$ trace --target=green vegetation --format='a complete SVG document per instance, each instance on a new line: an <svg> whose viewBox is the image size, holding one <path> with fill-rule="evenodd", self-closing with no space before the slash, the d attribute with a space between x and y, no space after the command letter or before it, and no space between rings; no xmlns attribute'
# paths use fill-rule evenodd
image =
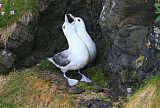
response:
<svg viewBox="0 0 160 108"><path fill-rule="evenodd" d="M105 73L103 71L101 66L95 66L93 67L92 67L86 70L86 72L87 76L91 79L93 84L101 86L106 86L106 79L107 81Z"/></svg>
<svg viewBox="0 0 160 108"><path fill-rule="evenodd" d="M32 69L28 69L30 70L25 70L20 72L16 72L15 74L15 72L8 76L7 79L9 79L5 85L4 85L2 90L0 90L0 107L2 108L8 106L16 107L20 107L24 106L24 103L28 103L29 102L29 98L31 98L33 94L34 89L32 88L31 87L33 82L37 82L36 81L37 78L33 79L35 78L32 78L38 75L36 71ZM31 102L33 106L35 104Z"/></svg>
<svg viewBox="0 0 160 108"><path fill-rule="evenodd" d="M156 10L156 12L158 15L156 19L156 21L160 21L160 1L158 0L157 0L154 6L155 6Z"/></svg>
<svg viewBox="0 0 160 108"><path fill-rule="evenodd" d="M41 62L36 65L36 68L40 70L54 70L55 69L53 65L53 63L52 63L47 60L42 60Z"/></svg>
<svg viewBox="0 0 160 108"><path fill-rule="evenodd" d="M86 75L91 79L92 83L92 85L86 84L88 83L81 82L76 86L82 88L86 90L90 90L97 91L99 89L106 88L107 86L107 81L106 83L107 79L106 76L103 71L101 67L102 66L96 66L89 69L85 70L84 70ZM99 88L100 87L102 88Z"/></svg>
<svg viewBox="0 0 160 108"><path fill-rule="evenodd" d="M46 60L42 60L42 61L32 68L20 70L18 71L16 70L10 73L10 75L6 76L0 76L0 108L18 108L22 107L26 108L30 107L35 108L76 108L79 101L79 100L84 99L99 99L107 101L111 101L106 97L105 98L105 93L102 92L98 93L92 91L98 89L95 87L102 85L104 86L106 83L106 79L103 72L101 68L97 66L89 69L84 69L85 71L88 75L86 76L90 77L93 82L93 85L89 86L89 85L83 82L78 85L78 86L86 89L86 91L80 94L68 93L68 89L66 83L67 83L65 79L59 70L53 66L53 64ZM63 90L62 88L65 86Z"/></svg>
<svg viewBox="0 0 160 108"><path fill-rule="evenodd" d="M155 76L153 76L151 77L146 79L144 84L141 87L141 88L136 91L133 95L134 96L129 97L129 100L126 104L124 108L158 108L160 105L160 74L159 74Z"/></svg>
<svg viewBox="0 0 160 108"><path fill-rule="evenodd" d="M42 77L42 72L46 70L45 68L49 66L49 61L48 63L45 61L43 61L33 68L21 70L22 71L18 71L10 72L12 73L8 76L4 76L0 79L4 79L5 80L0 80L0 83L3 85L0 85L0 108L19 108L24 107L24 108L28 107L37 108L49 108L56 107L54 108L63 107L74 107L76 103L76 100L72 100L70 96L66 93L62 91L58 90L60 86L54 83L52 83L46 78ZM61 76L59 75L57 75L52 76L53 79L57 77L57 78L61 78ZM43 70L42 68L43 66Z"/></svg>
<svg viewBox="0 0 160 108"><path fill-rule="evenodd" d="M17 21L20 16L25 12L29 11L33 11L35 8L37 4L36 1L38 0L1 0L1 2L0 2L2 5L0 8L0 13L3 12L5 12L4 15L0 14L0 28L8 26L14 22ZM11 16L10 11L14 11L16 13L12 15Z"/></svg>
<svg viewBox="0 0 160 108"><path fill-rule="evenodd" d="M96 91L98 89L102 89L98 87L106 88L107 86L107 81L106 83L107 79L106 76L103 71L101 66L95 66L88 69L85 69L83 70L87 76L88 77L91 79L92 83L92 85L88 84L84 82L79 82L79 85L78 83L77 87L82 88L86 90L91 90ZM61 73L59 69L55 68L55 67L52 63L47 60L42 60L41 62L37 64L35 68L37 68L39 70L44 71L42 70L47 70L55 73L59 73L59 72ZM74 73L76 72L71 73L73 74L72 76L77 74Z"/></svg>

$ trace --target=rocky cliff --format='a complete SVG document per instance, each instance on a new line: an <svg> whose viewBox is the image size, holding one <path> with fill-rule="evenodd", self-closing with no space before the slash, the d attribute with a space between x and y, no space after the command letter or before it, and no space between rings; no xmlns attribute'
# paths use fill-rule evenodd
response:
<svg viewBox="0 0 160 108"><path fill-rule="evenodd" d="M98 51L98 55L94 63L95 65L99 64L103 65L105 72L109 77L108 81L110 90L110 97L116 101L120 95L126 95L127 91L127 88L134 88L138 86L137 82L148 75L152 74L153 70L158 69L160 62L159 58L160 54L159 53L160 48L159 24L155 23L152 27L155 17L154 0L147 1L141 0L124 0L118 1L120 0L39 0L37 10L33 12L29 13L25 13L17 22L6 29L1 33L0 50L0 73L5 73L9 69L16 68L29 67L41 60L55 53L67 48L66 40L61 29L61 25L63 24L63 18L65 13L72 13L73 15L81 17L85 22L87 30L90 35L95 42L97 46ZM140 66L137 62L138 58L143 58L140 63Z"/></svg>

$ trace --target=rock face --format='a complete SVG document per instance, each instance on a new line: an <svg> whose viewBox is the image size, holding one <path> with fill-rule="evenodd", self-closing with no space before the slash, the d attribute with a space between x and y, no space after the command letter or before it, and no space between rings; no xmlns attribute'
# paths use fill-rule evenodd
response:
<svg viewBox="0 0 160 108"><path fill-rule="evenodd" d="M35 17L33 13L27 13L29 12L25 13L24 13L22 17L18 20L14 26L15 26L12 31L8 37L6 44L6 49L16 54L18 58L23 58L30 53L31 50L33 45L33 40L34 38L32 30L34 27L33 23L34 23L35 20L34 19Z"/></svg>
<svg viewBox="0 0 160 108"><path fill-rule="evenodd" d="M109 53L107 56L106 62L107 66L105 69L109 71L108 76L109 74L109 84L111 88L111 91L113 95L110 97L113 97L116 101L116 94L124 94L128 85L125 84L130 82L134 81L133 77L135 77L132 71L138 72L137 71L138 67L137 66L136 61L138 57L142 55L145 56L146 50L144 41L148 33L148 27L154 20L154 0L152 0L145 2L145 0L131 0L133 1L127 0L105 0L102 11L100 17L100 24L102 32L103 38L104 36L107 42L108 40L110 44Z"/></svg>
<svg viewBox="0 0 160 108"><path fill-rule="evenodd" d="M5 51L3 51L1 52L0 50L0 74L7 74L6 71L11 68L12 68L15 63L16 57L17 56L13 54L13 53Z"/></svg>
<svg viewBox="0 0 160 108"><path fill-rule="evenodd" d="M5 71L11 68L13 68L16 63L16 60L18 63L19 59L23 59L22 60L29 54L32 49L33 43L34 38L32 30L34 27L33 23L35 23L35 17L33 13L27 13L29 12L25 13L22 16L16 23L5 29L1 35L0 41L1 45L0 52L0 65L2 65L4 66L0 66L0 73L4 73L2 72Z"/></svg>
<svg viewBox="0 0 160 108"><path fill-rule="evenodd" d="M92 99L90 100L81 100L79 103L78 108L112 108L112 103L111 102L107 102L103 100L97 100L99 99L95 100L97 99Z"/></svg>
<svg viewBox="0 0 160 108"><path fill-rule="evenodd" d="M146 42L148 47L145 49L146 53L146 58L144 62L144 65L139 69L139 73L140 73L142 78L144 78L148 75L152 74L158 70L160 70L160 22L154 22L154 24L149 28L149 32L146 38L145 44Z"/></svg>

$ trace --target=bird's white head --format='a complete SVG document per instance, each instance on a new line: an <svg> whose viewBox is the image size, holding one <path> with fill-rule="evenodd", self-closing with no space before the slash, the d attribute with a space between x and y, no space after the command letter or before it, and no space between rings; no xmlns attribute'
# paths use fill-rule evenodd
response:
<svg viewBox="0 0 160 108"><path fill-rule="evenodd" d="M68 18L66 13L65 15L64 22L62 26L63 33L66 34L64 35L68 37L73 35L72 34L73 32L74 34L76 30L75 25L75 21L74 21L71 23L69 23Z"/></svg>
<svg viewBox="0 0 160 108"><path fill-rule="evenodd" d="M83 19L79 17L75 17L71 14L69 14L72 19L74 20L74 23L77 29L77 27L81 27L85 28L85 24L83 20L81 20Z"/></svg>

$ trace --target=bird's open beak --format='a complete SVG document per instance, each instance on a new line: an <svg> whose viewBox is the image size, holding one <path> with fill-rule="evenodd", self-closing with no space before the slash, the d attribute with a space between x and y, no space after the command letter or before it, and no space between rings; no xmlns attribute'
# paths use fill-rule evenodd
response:
<svg viewBox="0 0 160 108"><path fill-rule="evenodd" d="M67 14L74 20L75 17L71 14Z"/></svg>
<svg viewBox="0 0 160 108"><path fill-rule="evenodd" d="M67 14L65 14L64 22L68 25L69 24Z"/></svg>
<svg viewBox="0 0 160 108"><path fill-rule="evenodd" d="M65 14L65 22L68 22L67 14Z"/></svg>
<svg viewBox="0 0 160 108"><path fill-rule="evenodd" d="M73 25L75 24L75 21L74 21L70 24Z"/></svg>

